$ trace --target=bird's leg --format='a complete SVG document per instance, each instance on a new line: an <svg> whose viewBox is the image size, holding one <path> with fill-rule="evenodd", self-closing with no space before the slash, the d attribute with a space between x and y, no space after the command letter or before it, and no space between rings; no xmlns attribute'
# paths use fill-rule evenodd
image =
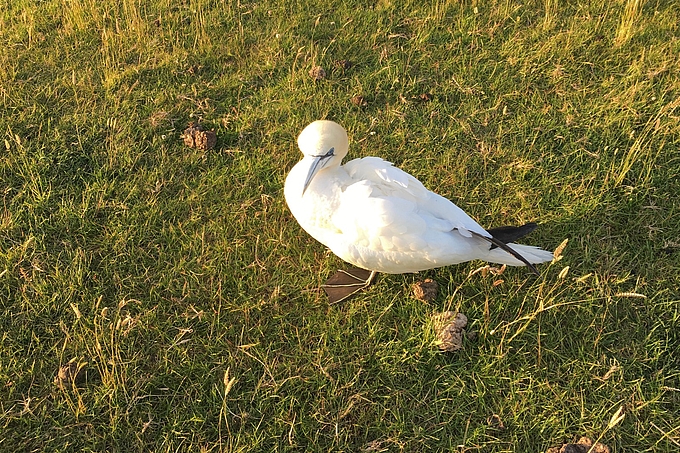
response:
<svg viewBox="0 0 680 453"><path fill-rule="evenodd" d="M353 268L348 270L340 270L328 279L322 287L326 293L329 299L329 303L332 304L345 300L369 286L373 280L377 272L358 268Z"/></svg>

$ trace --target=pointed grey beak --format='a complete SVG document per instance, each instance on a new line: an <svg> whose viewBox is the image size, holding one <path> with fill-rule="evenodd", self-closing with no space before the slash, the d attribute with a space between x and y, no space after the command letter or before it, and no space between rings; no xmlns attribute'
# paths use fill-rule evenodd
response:
<svg viewBox="0 0 680 453"><path fill-rule="evenodd" d="M303 196L311 182L314 176L322 169L323 169L334 155L334 148L330 148L330 150L326 154L313 156L314 159L311 165L307 176L304 183L302 194Z"/></svg>

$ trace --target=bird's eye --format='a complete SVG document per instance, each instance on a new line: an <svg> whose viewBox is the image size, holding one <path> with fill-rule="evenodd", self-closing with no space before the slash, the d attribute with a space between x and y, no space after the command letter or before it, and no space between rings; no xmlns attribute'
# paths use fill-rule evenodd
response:
<svg viewBox="0 0 680 453"><path fill-rule="evenodd" d="M328 152L323 155L314 155L311 157L324 158L328 158L334 156L334 147L331 147Z"/></svg>

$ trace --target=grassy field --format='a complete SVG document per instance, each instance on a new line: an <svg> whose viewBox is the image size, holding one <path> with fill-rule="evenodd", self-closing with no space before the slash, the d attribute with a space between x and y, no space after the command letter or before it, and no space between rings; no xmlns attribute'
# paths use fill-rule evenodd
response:
<svg viewBox="0 0 680 453"><path fill-rule="evenodd" d="M421 451L540 452L585 435L609 445L614 452L677 452L680 447L680 9L679 1L398 1L342 2L163 0L0 0L0 409L0 451L97 452ZM501 278L469 273L484 263L474 262L413 275L381 276L369 291L345 303L329 306L318 286L343 263L301 230L285 206L282 188L286 172L301 158L294 139L305 125L318 118L334 119L349 129L351 157L377 155L397 164L461 206L485 227L536 221L542 225L526 242L552 249L568 238L563 260L542 267L540 279L521 268L508 269ZM431 315L447 309L463 311L471 321L462 351L439 353ZM184 146L179 135L190 121L200 120L219 135L216 149L201 151ZM411 296L411 284L428 276L439 282L442 291L434 302L424 303ZM315 64L326 68L327 78L315 82L308 73ZM366 98L364 107L350 102L357 94Z"/></svg>

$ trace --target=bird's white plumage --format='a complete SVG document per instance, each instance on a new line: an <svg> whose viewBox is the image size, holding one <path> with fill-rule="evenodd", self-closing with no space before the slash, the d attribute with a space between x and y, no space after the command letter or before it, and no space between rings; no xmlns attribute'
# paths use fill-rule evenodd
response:
<svg viewBox="0 0 680 453"><path fill-rule="evenodd" d="M510 265L524 265L518 259L498 248L491 249L487 241L472 234L490 237L489 233L457 206L448 200L426 189L417 179L388 162L376 157L357 159L341 165L349 147L345 129L331 121L316 121L304 129L298 139L298 144L304 155L303 159L293 167L286 180L284 193L288 206L303 229L345 261L365 269L387 273L408 273L479 259ZM508 244L532 263L550 261L553 253L534 247L516 244Z"/></svg>

